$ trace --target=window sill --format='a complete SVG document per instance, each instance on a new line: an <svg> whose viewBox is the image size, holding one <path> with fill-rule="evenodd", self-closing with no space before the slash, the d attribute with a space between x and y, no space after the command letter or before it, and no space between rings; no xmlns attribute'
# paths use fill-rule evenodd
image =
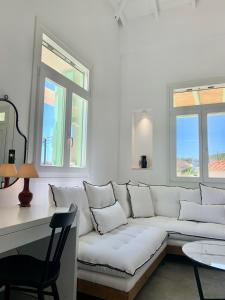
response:
<svg viewBox="0 0 225 300"><path fill-rule="evenodd" d="M172 178L174 179L170 179L170 181L169 181L172 186L181 186L194 187L198 187L200 183L205 184L210 186L214 186L213 185L225 187L225 179L223 178L216 178L212 179L206 178L208 179L198 178Z"/></svg>
<svg viewBox="0 0 225 300"><path fill-rule="evenodd" d="M89 173L87 169L81 169L77 168L74 170L68 170L70 171L64 170L43 170L43 168L42 168L38 170L39 176L41 178L82 178L86 177L85 178L89 177Z"/></svg>

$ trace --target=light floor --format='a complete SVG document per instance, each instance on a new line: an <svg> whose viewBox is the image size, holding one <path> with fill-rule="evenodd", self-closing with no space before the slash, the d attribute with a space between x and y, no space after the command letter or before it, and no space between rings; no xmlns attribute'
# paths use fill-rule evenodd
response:
<svg viewBox="0 0 225 300"><path fill-rule="evenodd" d="M136 300L197 300L199 299L192 266L184 261L171 261L171 259L167 259L166 261L161 264L161 265L150 279L142 290L137 297ZM201 269L200 274L202 281L205 294L205 297L210 298L225 298L225 272L218 271L205 269ZM35 298L27 296L17 294L13 294L11 298L13 300L31 300ZM77 300L92 300L93 298L88 297L79 295ZM0 300L4 299L1 294L0 299Z"/></svg>

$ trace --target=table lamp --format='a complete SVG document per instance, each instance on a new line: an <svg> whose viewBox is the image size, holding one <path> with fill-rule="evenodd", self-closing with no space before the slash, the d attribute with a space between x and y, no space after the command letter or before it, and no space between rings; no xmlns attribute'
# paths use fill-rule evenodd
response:
<svg viewBox="0 0 225 300"><path fill-rule="evenodd" d="M29 188L29 184L30 178L35 178L39 177L34 165L32 164L27 163L22 165L21 166L18 171L17 176L19 178L24 178L24 186L23 190L18 196L20 202L20 206L23 207L29 207L30 205L30 203L33 197L33 194L30 192Z"/></svg>
<svg viewBox="0 0 225 300"><path fill-rule="evenodd" d="M15 164L14 164L5 163L0 165L0 177L4 177L4 188L8 187L10 183L9 180L10 182L10 177L17 177L17 170Z"/></svg>

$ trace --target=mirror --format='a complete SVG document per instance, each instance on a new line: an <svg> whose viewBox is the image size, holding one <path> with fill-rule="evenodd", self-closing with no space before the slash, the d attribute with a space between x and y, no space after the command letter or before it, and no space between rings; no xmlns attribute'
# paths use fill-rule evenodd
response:
<svg viewBox="0 0 225 300"><path fill-rule="evenodd" d="M18 112L14 104L9 100L7 95L5 95L4 98L0 98L0 164L15 164L17 169L26 161L26 156L27 140L25 136L20 130L18 126ZM4 187L5 178L0 176L0 188ZM9 179L9 186L13 184L17 180L14 176Z"/></svg>

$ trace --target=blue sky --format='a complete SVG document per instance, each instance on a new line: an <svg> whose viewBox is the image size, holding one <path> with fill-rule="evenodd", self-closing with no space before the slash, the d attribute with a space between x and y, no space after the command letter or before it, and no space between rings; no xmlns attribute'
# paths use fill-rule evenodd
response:
<svg viewBox="0 0 225 300"><path fill-rule="evenodd" d="M198 160L199 151L199 147L198 142L199 138L198 133L198 116L191 116L188 118L177 118L177 130L176 134L177 138L177 158L184 158L191 157ZM208 115L208 147L209 155L220 153L225 153L225 115L216 114L218 115Z"/></svg>

